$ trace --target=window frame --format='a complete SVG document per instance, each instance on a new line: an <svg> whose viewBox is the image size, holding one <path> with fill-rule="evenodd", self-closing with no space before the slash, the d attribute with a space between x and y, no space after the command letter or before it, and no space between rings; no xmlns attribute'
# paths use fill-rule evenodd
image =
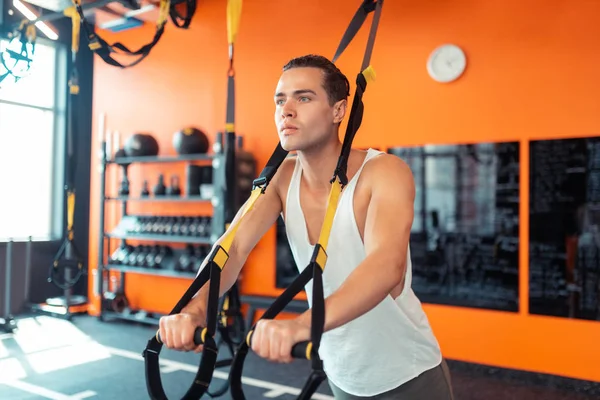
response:
<svg viewBox="0 0 600 400"><path fill-rule="evenodd" d="M54 77L55 82L54 91L54 107L49 107L32 104L25 102L0 99L0 104L4 104L50 112L53 114L52 141L52 160L51 169L52 181L51 185L52 189L49 213L49 235L32 237L32 241L52 241L59 240L64 236L66 219L65 206L66 163L67 101L68 90L67 85L68 63L67 65L68 50L66 45L60 42L38 37L35 43L54 48L55 52L54 66L55 70ZM0 242L11 240L28 239L10 235L6 237L0 237Z"/></svg>

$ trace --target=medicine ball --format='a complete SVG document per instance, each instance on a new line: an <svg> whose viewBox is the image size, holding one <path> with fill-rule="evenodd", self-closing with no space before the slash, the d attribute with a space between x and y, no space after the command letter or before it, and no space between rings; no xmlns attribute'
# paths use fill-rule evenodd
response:
<svg viewBox="0 0 600 400"><path fill-rule="evenodd" d="M173 138L173 146L175 150L179 155L186 154L203 154L208 152L209 146L209 140L205 133L199 129L194 127L188 127L174 133Z"/></svg>
<svg viewBox="0 0 600 400"><path fill-rule="evenodd" d="M159 150L159 146L157 141L152 135L148 134L137 133L130 136L126 141L124 145L124 149L127 156L131 157L146 156L154 156L158 155Z"/></svg>

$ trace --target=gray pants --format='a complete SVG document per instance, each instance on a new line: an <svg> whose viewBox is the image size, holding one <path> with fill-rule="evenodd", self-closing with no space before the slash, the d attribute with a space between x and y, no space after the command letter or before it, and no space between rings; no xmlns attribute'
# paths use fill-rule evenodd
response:
<svg viewBox="0 0 600 400"><path fill-rule="evenodd" d="M358 397L344 392L329 381L335 400L355 400L362 399L385 400L454 400L451 383L450 374L444 359L441 364L423 373L415 378L392 390L372 397Z"/></svg>

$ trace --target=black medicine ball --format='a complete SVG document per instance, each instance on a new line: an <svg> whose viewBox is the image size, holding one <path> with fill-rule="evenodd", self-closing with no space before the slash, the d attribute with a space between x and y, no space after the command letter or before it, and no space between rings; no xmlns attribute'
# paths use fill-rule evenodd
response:
<svg viewBox="0 0 600 400"><path fill-rule="evenodd" d="M173 138L173 146L176 152L181 155L184 154L203 154L208 152L209 146L209 140L205 133L199 129L194 127L188 127L174 133Z"/></svg>
<svg viewBox="0 0 600 400"><path fill-rule="evenodd" d="M126 155L130 157L147 156L154 156L158 155L159 150L159 146L157 141L152 135L148 134L137 133L130 136L126 141L124 145L124 150Z"/></svg>

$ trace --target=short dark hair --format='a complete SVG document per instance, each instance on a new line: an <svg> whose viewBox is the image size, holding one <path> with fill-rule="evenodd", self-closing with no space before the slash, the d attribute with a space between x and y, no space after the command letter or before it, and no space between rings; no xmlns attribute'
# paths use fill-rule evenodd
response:
<svg viewBox="0 0 600 400"><path fill-rule="evenodd" d="M343 99L347 99L350 94L350 85L347 78L337 67L337 66L324 56L310 54L294 58L284 65L283 71L299 67L312 67L321 69L324 75L323 86L328 96L329 101L331 105Z"/></svg>

